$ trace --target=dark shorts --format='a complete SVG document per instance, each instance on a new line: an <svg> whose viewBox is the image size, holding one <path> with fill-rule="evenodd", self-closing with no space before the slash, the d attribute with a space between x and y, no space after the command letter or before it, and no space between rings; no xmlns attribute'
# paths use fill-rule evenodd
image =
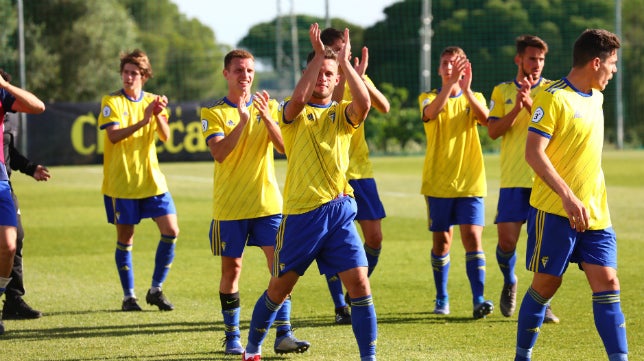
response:
<svg viewBox="0 0 644 361"><path fill-rule="evenodd" d="M601 230L587 230L583 232L578 232L571 228L568 218L544 212L531 207L527 225L528 234L526 256L526 268L531 271L558 276L562 276L565 272L569 263L579 263L583 262L617 269L617 247L615 234L612 227Z"/></svg>
<svg viewBox="0 0 644 361"><path fill-rule="evenodd" d="M431 232L448 232L453 225L459 225L463 224L484 226L485 222L484 217L484 203L482 197L439 198L425 196L428 213L428 227Z"/></svg>
<svg viewBox="0 0 644 361"><path fill-rule="evenodd" d="M306 213L293 215L285 215L278 231L275 261L273 267L273 275L277 277L292 270L302 276L314 260L317 263L320 274L333 274L359 267L367 267L368 263L362 242L354 222L356 211L356 204L353 198L348 196L342 196Z"/></svg>
<svg viewBox="0 0 644 361"><path fill-rule="evenodd" d="M349 183L354 190L354 194L357 207L357 213L356 220L377 220L387 217L382 203L379 196L376 184L375 179L371 178L366 178L364 179L359 179L349 180Z"/></svg>
<svg viewBox="0 0 644 361"><path fill-rule="evenodd" d="M135 199L115 198L104 195L104 201L107 217L107 221L112 224L123 224L132 225L140 223L141 219L148 218L154 218L171 214L176 214L176 209L172 197L169 192L159 195L141 199Z"/></svg>
<svg viewBox="0 0 644 361"><path fill-rule="evenodd" d="M500 190L497 208L497 212L494 223L517 222L526 222L528 215L530 206L529 201L531 192L531 188L520 188L501 188Z"/></svg>
<svg viewBox="0 0 644 361"><path fill-rule="evenodd" d="M0 225L4 226L8 226L17 227L17 213L16 209L11 193L11 188L8 181L0 181Z"/></svg>
<svg viewBox="0 0 644 361"><path fill-rule="evenodd" d="M275 246L277 231L282 218L281 214L250 219L221 221L212 219L210 227L209 236L212 255L223 256L235 258L241 258L243 254L245 246Z"/></svg>

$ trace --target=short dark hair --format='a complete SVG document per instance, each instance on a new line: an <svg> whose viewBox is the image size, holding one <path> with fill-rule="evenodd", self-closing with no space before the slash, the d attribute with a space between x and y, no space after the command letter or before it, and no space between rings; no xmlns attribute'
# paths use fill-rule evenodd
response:
<svg viewBox="0 0 644 361"><path fill-rule="evenodd" d="M334 28L325 28L320 34L320 38L323 44L328 46L332 45L335 41L339 39L344 42L345 41L343 32Z"/></svg>
<svg viewBox="0 0 644 361"><path fill-rule="evenodd" d="M581 67L585 65L594 58L598 58L603 62L617 50L621 47L620 39L613 33L603 29L586 29L577 39L574 44L573 53L573 67Z"/></svg>
<svg viewBox="0 0 644 361"><path fill-rule="evenodd" d="M3 79L8 82L11 82L11 78L12 79L10 74L4 71L4 69L0 68L0 77L1 75Z"/></svg>
<svg viewBox="0 0 644 361"><path fill-rule="evenodd" d="M539 49L546 53L548 52L548 46L546 42L540 38L536 36L532 35L522 35L516 38L516 48L517 54L522 55L525 51L527 47L534 47Z"/></svg>

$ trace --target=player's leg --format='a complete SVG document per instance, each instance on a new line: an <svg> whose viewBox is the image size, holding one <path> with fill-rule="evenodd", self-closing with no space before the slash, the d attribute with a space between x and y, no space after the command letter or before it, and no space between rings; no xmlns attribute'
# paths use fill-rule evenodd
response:
<svg viewBox="0 0 644 361"><path fill-rule="evenodd" d="M516 349L515 360L520 361L531 360L532 352L543 323L547 306L561 284L563 274L567 268L577 241L577 232L571 229L567 218L530 208L527 223L526 268L534 273L532 282L521 303L518 316Z"/></svg>
<svg viewBox="0 0 644 361"><path fill-rule="evenodd" d="M6 288L4 305L3 305L1 318L6 319L31 319L38 318L42 316L41 312L30 307L22 298L25 294L23 271L22 253L24 236L24 230L22 226L18 200L16 194L12 191L11 195L15 206L17 226L16 251L14 257L14 261L10 278L12 278Z"/></svg>
<svg viewBox="0 0 644 361"><path fill-rule="evenodd" d="M357 341L360 353L361 360L375 360L376 351L377 329L377 319L370 287L367 268L363 267L358 267L350 269L339 274L349 293L353 312L352 317L352 321L353 331Z"/></svg>
<svg viewBox="0 0 644 361"><path fill-rule="evenodd" d="M174 309L174 305L167 299L162 290L162 286L168 275L174 259L177 239L179 232L177 217L174 213L164 215L154 218L160 231L160 239L158 243L155 258L155 264L152 279L151 286L146 296L146 302L151 305L156 305L162 311L170 311Z"/></svg>
<svg viewBox="0 0 644 361"><path fill-rule="evenodd" d="M345 296L343 290L342 283L339 276L335 274L325 275L325 277L330 295L334 304L335 316L335 324L351 324L351 314L349 310L349 307L346 302Z"/></svg>
<svg viewBox="0 0 644 361"><path fill-rule="evenodd" d="M452 219L454 204L454 198L447 199L443 198L425 197L427 209L427 216L428 228L432 233L432 248L430 254L430 261L433 272L436 294L435 307L433 313L438 314L449 314L448 278L451 263L450 258L450 252L453 236Z"/></svg>
<svg viewBox="0 0 644 361"><path fill-rule="evenodd" d="M486 258L482 246L482 235L484 223L484 205L482 197L464 197L455 199L455 209L454 207L455 219L454 224L459 224L460 228L461 240L466 253L466 271L470 284L472 294L473 306L473 317L476 319L483 318L492 312L494 307L492 301L484 299L484 294L486 267Z"/></svg>
<svg viewBox="0 0 644 361"><path fill-rule="evenodd" d="M122 306L122 311L140 311L141 309L137 302L135 291L135 286L132 251L133 245L133 240L135 228L134 224L116 224L117 238L117 243L115 253L115 261L124 296Z"/></svg>
<svg viewBox="0 0 644 361"><path fill-rule="evenodd" d="M516 301L517 279L515 271L516 259L516 247L522 226L522 222L501 222L497 224L498 242L496 250L496 255L497 263L502 274L504 281L499 304L503 316L508 317L512 316L516 307Z"/></svg>
<svg viewBox="0 0 644 361"><path fill-rule="evenodd" d="M378 263L381 250L383 237L381 225L381 219L375 219L369 220L366 219L362 220L357 220L360 226L365 240L364 247L368 263L368 275L370 277Z"/></svg>
<svg viewBox="0 0 644 361"><path fill-rule="evenodd" d="M277 277L271 277L268 288L259 298L254 306L244 358L252 360L254 356L261 354L261 346L270 328L273 323L282 304L291 293L300 276L295 271L291 270ZM301 352L305 351L304 348Z"/></svg>
<svg viewBox="0 0 644 361"><path fill-rule="evenodd" d="M596 328L602 340L610 361L620 361L628 359L628 349L624 315L621 309L620 284L617 275L617 244L615 234L611 227L605 230L587 231L582 234L579 250L582 255L582 268L585 273L593 294L593 311Z"/></svg>

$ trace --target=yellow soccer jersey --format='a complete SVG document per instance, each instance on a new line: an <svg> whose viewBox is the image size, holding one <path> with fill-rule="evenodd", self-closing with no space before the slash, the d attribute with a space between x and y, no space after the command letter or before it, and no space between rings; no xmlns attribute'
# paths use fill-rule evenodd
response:
<svg viewBox="0 0 644 361"><path fill-rule="evenodd" d="M354 126L349 123L345 113L347 106L351 103L344 101L339 104L334 101L326 106L306 105L300 114L292 122L284 122L283 113L279 115L281 129L288 163L284 191L284 214L301 214L312 210L344 194L353 196L353 190L349 184L346 176L349 160L348 153L351 137L355 130Z"/></svg>
<svg viewBox="0 0 644 361"><path fill-rule="evenodd" d="M250 118L236 146L223 162L215 162L214 169L213 196L213 219L220 220L235 220L257 218L281 213L282 200L274 168L273 145L270 140L267 128L258 111L252 103L252 98L247 105L250 114ZM223 98L210 107L201 108L202 133L206 141L215 136L226 136L232 132L239 122L239 116L237 105L230 102L227 98ZM271 98L269 105L273 120L277 121L277 115L278 103Z"/></svg>
<svg viewBox="0 0 644 361"><path fill-rule="evenodd" d="M581 93L570 85L565 78L552 84L537 95L533 103L530 130L550 139L545 152L558 173L574 193L583 203L589 212L589 230L605 229L611 225L603 172L601 166L601 158L604 139L603 94L595 89L589 94ZM567 217L560 198L546 183L536 176L529 203L534 207L545 212Z"/></svg>
<svg viewBox="0 0 644 361"><path fill-rule="evenodd" d="M130 136L114 144L107 139L107 132L105 132L102 193L111 197L133 199L141 199L165 193L168 189L165 178L160 169L155 146L157 127L156 119L152 118L148 124L135 132ZM151 93L143 92L138 100L130 99L120 90L102 98L101 111L98 121L99 128L103 129L114 124L118 124L120 128L125 128L137 123L143 119L145 108L155 99L156 95ZM167 109L161 113L169 119Z"/></svg>
<svg viewBox="0 0 644 361"><path fill-rule="evenodd" d="M372 166L369 157L369 150L365 133L366 120L357 128L351 139L351 142L349 150L349 168L347 172L347 178L351 180L357 179L374 178ZM352 100L350 89L347 84L344 89L343 100L348 101ZM373 85L373 82L365 75L365 81Z"/></svg>
<svg viewBox="0 0 644 361"><path fill-rule="evenodd" d="M506 131L503 135L501 141L500 163L501 167L500 184L500 188L531 188L534 181L534 173L525 160L525 147L527 136L527 130L531 115L527 109L523 108L517 115L513 126ZM516 96L521 86L514 81L509 81L497 85L493 90L490 102L490 110L489 117L491 122L501 118L507 114L514 108L516 101ZM551 83L551 81L541 78L538 84L532 87L530 96L533 100L536 93Z"/></svg>
<svg viewBox="0 0 644 361"><path fill-rule="evenodd" d="M448 99L447 103L436 119L432 119L424 123L427 143L421 189L422 195L440 198L476 197L483 197L487 195L487 188L482 151L477 128L477 120L472 112L465 96L461 93ZM436 98L439 90L434 90L422 94L418 97L421 114L424 108ZM477 92L475 96L480 103L487 104L482 94Z"/></svg>

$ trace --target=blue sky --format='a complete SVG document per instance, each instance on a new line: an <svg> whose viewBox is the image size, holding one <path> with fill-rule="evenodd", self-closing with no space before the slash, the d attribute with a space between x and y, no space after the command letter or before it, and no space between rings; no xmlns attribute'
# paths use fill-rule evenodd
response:
<svg viewBox="0 0 644 361"><path fill-rule="evenodd" d="M181 13L185 14L189 18L196 18L206 25L213 29L218 42L235 46L247 33L249 28L259 23L272 20L277 14L278 2L280 7L280 12L284 15L289 14L292 6L294 13L324 17L326 13L325 0L276 0L272 1L262 0L221 1L209 0L172 0L178 6ZM370 26L384 19L383 8L402 0L327 0L328 4L330 17L338 17L343 18L352 23L365 27Z"/></svg>

